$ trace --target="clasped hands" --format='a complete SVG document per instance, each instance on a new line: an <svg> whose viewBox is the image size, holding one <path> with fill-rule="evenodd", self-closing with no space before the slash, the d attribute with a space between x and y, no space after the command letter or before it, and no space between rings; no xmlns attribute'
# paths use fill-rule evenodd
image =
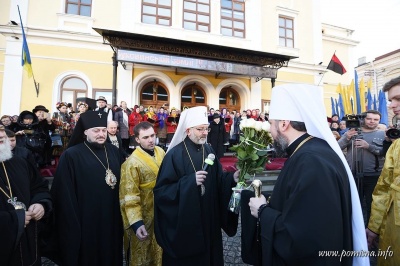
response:
<svg viewBox="0 0 400 266"><path fill-rule="evenodd" d="M33 220L31 219L38 221L43 217L45 213L43 205L38 203L35 203L30 206L26 212L25 210L25 226L29 224L30 220Z"/></svg>

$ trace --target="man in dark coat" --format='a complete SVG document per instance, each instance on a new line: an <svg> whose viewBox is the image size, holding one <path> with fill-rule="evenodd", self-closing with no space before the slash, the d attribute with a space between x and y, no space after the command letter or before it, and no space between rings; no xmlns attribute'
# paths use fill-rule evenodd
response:
<svg viewBox="0 0 400 266"><path fill-rule="evenodd" d="M214 113L213 117L213 121L211 121L209 126L210 130L208 135L207 138L208 144L209 142L216 153L217 158L222 158L224 155L224 143L227 141L225 137L226 133L224 123L221 119L220 115L218 113Z"/></svg>
<svg viewBox="0 0 400 266"><path fill-rule="evenodd" d="M204 171L205 167L204 162L209 153L213 153L212 149L206 142L208 128L207 111L206 107L195 107L183 111L180 122L159 171L154 192L155 236L158 243L163 248L163 259L162 264L166 266L171 265L175 266L184 265L214 266L224 265L221 228L230 236L235 235L237 227L238 215L228 211L228 205L231 193L231 188L235 186L239 173L223 173L218 159Z"/></svg>
<svg viewBox="0 0 400 266"><path fill-rule="evenodd" d="M28 163L28 161L18 156L13 156L10 143L5 133L3 125L0 129L0 201L0 265L4 266L25 265L41 265L41 257L38 245L40 241L39 223L45 214L49 213L52 208L52 203L47 182L40 177L32 164Z"/></svg>
<svg viewBox="0 0 400 266"><path fill-rule="evenodd" d="M107 114L98 110L82 113L79 120L86 138L84 142L68 148L61 156L51 190L55 206L55 218L54 239L57 252L51 257L57 264L74 266L79 265L122 265L122 242L123 236L121 215L119 205L119 191L120 169L123 160L118 149L110 143L106 143L107 131ZM83 132L79 130L72 134Z"/></svg>
<svg viewBox="0 0 400 266"><path fill-rule="evenodd" d="M107 113L107 121L114 120L114 111L110 108L107 107L107 99L103 96L99 96L97 100L96 99L98 107L92 111L102 111L106 113Z"/></svg>
<svg viewBox="0 0 400 266"><path fill-rule="evenodd" d="M39 124L39 120L37 116L33 113L29 111L25 110L20 114L14 130L16 136L16 140L17 146L24 147L30 150L34 155L37 166L45 166L45 153L46 141L47 137L45 133L43 128Z"/></svg>
<svg viewBox="0 0 400 266"><path fill-rule="evenodd" d="M123 146L123 142L118 131L118 122L116 121L108 121L107 126L107 142L112 144L118 148L124 160L129 157L129 155L125 150Z"/></svg>
<svg viewBox="0 0 400 266"><path fill-rule="evenodd" d="M366 252L367 248L362 212L357 190L350 170L340 148L326 124L325 111L321 89L315 86L299 84L277 86L273 89L270 110L271 134L276 144L284 148L289 156L277 180L272 195L267 201L264 196L250 199L250 206L251 214L258 219L260 226L260 236L262 248L262 265L369 265L369 259L366 255L341 256L342 252ZM337 256L322 252L338 252Z"/></svg>
<svg viewBox="0 0 400 266"><path fill-rule="evenodd" d="M54 132L56 128L56 126L53 122L48 110L45 106L41 105L37 105L32 111L38 118L38 123L46 137L46 141L43 152L43 159L42 166L49 165L51 164L52 152L52 140L50 135L50 131Z"/></svg>
<svg viewBox="0 0 400 266"><path fill-rule="evenodd" d="M23 147L16 146L16 137L14 132L10 130L6 129L5 128L5 132L10 142L11 148L13 155L21 157L25 159L34 166L35 166L35 169L37 169L35 161L35 158L31 151Z"/></svg>
<svg viewBox="0 0 400 266"><path fill-rule="evenodd" d="M121 101L121 105L119 109L118 108L114 115L114 119L117 123L118 121L119 130L119 134L121 138L122 142L122 146L127 154L129 151L129 117L131 113L131 111L127 108L127 104L125 101Z"/></svg>

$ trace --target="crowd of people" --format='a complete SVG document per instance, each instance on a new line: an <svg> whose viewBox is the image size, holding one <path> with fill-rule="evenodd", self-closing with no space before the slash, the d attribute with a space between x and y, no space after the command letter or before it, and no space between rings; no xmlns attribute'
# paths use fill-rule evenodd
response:
<svg viewBox="0 0 400 266"><path fill-rule="evenodd" d="M33 158L36 166L40 169L56 163L59 157L72 143L81 142L81 140L71 139L72 134L78 122L81 115L91 109L86 102L79 102L75 108L69 103L59 101L56 105L57 111L51 114L45 106L41 105L36 106L32 111L24 110L18 115L3 115L0 120L0 124L14 133L18 147L26 148ZM151 106L136 105L132 108L128 108L127 103L122 100L119 106L108 104L106 97L100 96L96 101L98 106L91 111L103 111L107 113L108 121L116 122L109 129L108 141L114 143L127 158L138 145L134 132L134 127L145 120L152 124L156 135L156 144L166 151L178 127L181 110L174 108L168 109L164 105L158 108ZM245 110L241 113L235 110L229 111L225 108L218 110L211 108L207 110L210 129L207 142L210 143L220 159L229 148L238 142L240 130L239 125L242 118L253 118L260 121L267 121L268 114L261 113L259 109ZM188 108L183 106L183 110Z"/></svg>
<svg viewBox="0 0 400 266"><path fill-rule="evenodd" d="M380 250L393 250L392 257L377 257L381 265L396 265L400 264L398 228L399 145L397 140L388 138L384 129L379 128L380 112L368 111L360 118L359 125L347 127L346 120L334 115L327 122L320 87L292 84L273 87L270 114L262 114L259 109L239 112L200 106L180 109L137 105L130 109L123 100L119 106L110 107L104 97L97 98L97 107L92 109L85 103L78 103L76 112L72 111L72 105L62 102L56 104L57 111L51 115L45 106L38 105L32 111L24 110L18 117L6 115L1 117L0 134L0 235L4 236L0 243L0 265L41 265L40 256L45 255L60 265L122 265L124 260L129 265L224 265L221 229L230 237L237 233L238 215L228 210L232 189L237 184L240 169L230 173L223 171L219 160L231 145L238 143L240 134L240 120L252 118L261 121L270 121L275 146L286 152L287 160L279 175L272 195L248 198L248 207L242 219L258 221L249 223L257 227L255 235L247 236L256 239L257 265L369 265L368 256L321 256L320 251L343 251L366 252L378 244ZM400 77L388 82L384 87L395 115L400 116ZM51 189L39 170L55 162L57 166ZM216 157L213 165L204 162L212 152ZM365 198L367 213L363 215L360 204Z"/></svg>

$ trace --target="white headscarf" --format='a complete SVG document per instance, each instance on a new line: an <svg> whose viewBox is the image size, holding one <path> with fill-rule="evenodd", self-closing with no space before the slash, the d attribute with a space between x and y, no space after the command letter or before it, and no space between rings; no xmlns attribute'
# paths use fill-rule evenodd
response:
<svg viewBox="0 0 400 266"><path fill-rule="evenodd" d="M189 128L200 125L207 124L208 124L208 120L207 107L203 106L199 106L187 109L181 113L179 120L178 126L169 146L168 147L167 153L175 146L184 140L184 139L187 135L186 130Z"/></svg>
<svg viewBox="0 0 400 266"><path fill-rule="evenodd" d="M352 206L352 221L353 251L368 251L365 229L359 196L355 182L351 171L342 151L327 124L326 113L323 101L323 93L322 88L316 86L304 84L288 84L275 87L272 89L272 93L269 116L269 119L280 120L286 120L304 122L307 129L307 133L315 137L325 140L338 155L342 161L347 173L350 185ZM370 265L368 256L361 257L353 256L353 265Z"/></svg>

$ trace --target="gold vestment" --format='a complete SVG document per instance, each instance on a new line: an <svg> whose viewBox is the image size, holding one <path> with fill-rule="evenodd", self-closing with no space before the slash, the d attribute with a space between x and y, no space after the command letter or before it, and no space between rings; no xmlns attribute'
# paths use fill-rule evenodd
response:
<svg viewBox="0 0 400 266"><path fill-rule="evenodd" d="M373 193L373 200L371 208L371 216L368 224L368 228L379 235L379 250L383 252L388 250L393 252L391 257L389 253L385 259L385 254L378 255L378 265L400 265L400 140L395 140L390 147L385 158L385 163Z"/></svg>
<svg viewBox="0 0 400 266"><path fill-rule="evenodd" d="M148 266L153 265L161 265L162 259L162 249L157 244L154 233L154 201L153 190L161 163L164 157L165 153L160 147L156 146L154 150L155 156L151 156L139 147L131 155L123 164L121 168L121 178L119 196L124 228L124 255L129 258L129 265L134 266L144 265ZM146 240L140 242L130 225L142 220L149 236Z"/></svg>

